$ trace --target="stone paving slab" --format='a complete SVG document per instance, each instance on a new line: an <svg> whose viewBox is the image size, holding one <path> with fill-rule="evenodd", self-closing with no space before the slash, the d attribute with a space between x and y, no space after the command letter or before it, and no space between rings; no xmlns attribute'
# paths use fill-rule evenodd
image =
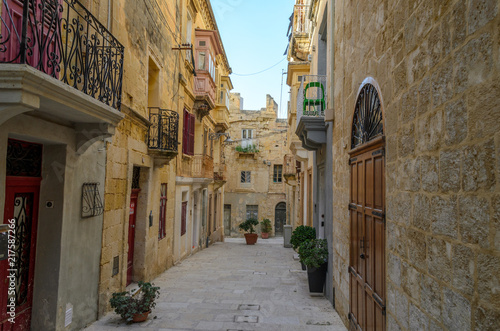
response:
<svg viewBox="0 0 500 331"><path fill-rule="evenodd" d="M306 272L301 270L301 264L294 259L294 250L283 247L283 238L264 239L259 238L257 244L252 246L245 245L243 238L229 238L223 243L217 243L174 266L155 279L153 283L162 289L156 306L146 322L126 325L116 313L110 313L84 330L90 331L127 330L161 331L188 330L227 330L305 331L310 330L319 331L326 330L343 331L347 330L330 303L323 297L311 296L308 291Z"/></svg>

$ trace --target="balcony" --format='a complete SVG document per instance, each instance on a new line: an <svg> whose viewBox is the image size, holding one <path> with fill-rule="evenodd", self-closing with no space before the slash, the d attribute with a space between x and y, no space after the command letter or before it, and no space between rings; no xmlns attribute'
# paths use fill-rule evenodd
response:
<svg viewBox="0 0 500 331"><path fill-rule="evenodd" d="M211 109L215 108L216 85L211 75L208 71L202 70L196 70L196 75L194 79L195 108L199 113L201 117L207 116Z"/></svg>
<svg viewBox="0 0 500 331"><path fill-rule="evenodd" d="M312 28L312 23L308 16L310 5L303 5L299 4L294 6L293 22L292 29L292 34L290 39L289 52L289 61L291 57L300 61L306 61L309 53L310 40Z"/></svg>
<svg viewBox="0 0 500 331"><path fill-rule="evenodd" d="M297 98L297 122L296 133L302 143L302 147L308 150L316 150L322 147L320 146L326 143L326 128L324 118L327 102L327 76L323 75L305 75L302 79Z"/></svg>
<svg viewBox="0 0 500 331"><path fill-rule="evenodd" d="M68 121L74 124L80 137L78 153L82 153L91 142L113 134L115 125L124 117L120 112L121 104L124 47L80 2L69 0L22 0L18 1L2 1L0 28L0 124L12 117L28 111L35 111L47 116Z"/></svg>
<svg viewBox="0 0 500 331"><path fill-rule="evenodd" d="M214 182L220 187L226 183L227 182L226 169L226 164L219 164L214 166L214 174L213 172L214 178Z"/></svg>
<svg viewBox="0 0 500 331"><path fill-rule="evenodd" d="M214 171L214 167L213 158L208 155L194 155L192 162L192 178L207 178L213 179Z"/></svg>
<svg viewBox="0 0 500 331"><path fill-rule="evenodd" d="M163 109L156 107L149 107L149 114L151 124L149 129L148 138L148 145L149 153L154 156L156 166L161 166L167 163L178 154L178 138L179 116L177 112L171 110Z"/></svg>
<svg viewBox="0 0 500 331"><path fill-rule="evenodd" d="M213 113L213 117L215 122L215 131L218 132L225 132L229 127L229 110L224 106L219 106L219 104Z"/></svg>
<svg viewBox="0 0 500 331"><path fill-rule="evenodd" d="M296 161L294 156L290 154L286 154L284 157L284 163L283 176L287 184L292 186L296 186L297 182L297 172Z"/></svg>
<svg viewBox="0 0 500 331"><path fill-rule="evenodd" d="M259 147L259 141L256 139L245 139L241 141L241 144L235 147L235 151L237 152L239 157L243 157L250 156L254 158L256 158L256 154L260 152Z"/></svg>

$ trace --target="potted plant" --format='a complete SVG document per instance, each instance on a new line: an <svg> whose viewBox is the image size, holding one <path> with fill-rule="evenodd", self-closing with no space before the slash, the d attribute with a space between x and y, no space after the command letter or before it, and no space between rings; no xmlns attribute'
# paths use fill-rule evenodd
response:
<svg viewBox="0 0 500 331"><path fill-rule="evenodd" d="M250 218L245 221L240 224L239 223L239 228L244 231L246 231L245 236L246 241L247 245L254 245L257 241L258 235L255 233L254 226L257 226L259 223L257 219L253 218Z"/></svg>
<svg viewBox="0 0 500 331"><path fill-rule="evenodd" d="M269 237L269 233L273 232L272 231L272 227L271 222L268 218L264 219L263 220L260 224L261 224L261 237L264 239L268 239Z"/></svg>
<svg viewBox="0 0 500 331"><path fill-rule="evenodd" d="M322 293L326 277L326 274L328 266L328 254L327 239L312 239L304 242L300 245L298 251L301 262L306 265L307 269L309 289L311 293Z"/></svg>
<svg viewBox="0 0 500 331"><path fill-rule="evenodd" d="M302 243L308 240L315 239L316 237L316 229L310 226L301 225L297 227L296 227L292 233L290 240L290 244L291 244L294 250L297 250ZM306 266L302 263L302 270L306 270Z"/></svg>
<svg viewBox="0 0 500 331"><path fill-rule="evenodd" d="M155 299L159 298L159 288L148 282L138 281L139 288L134 290L115 293L112 294L112 298L110 300L111 307L114 308L116 313L129 323L132 322L141 322L146 320L149 314L156 304Z"/></svg>

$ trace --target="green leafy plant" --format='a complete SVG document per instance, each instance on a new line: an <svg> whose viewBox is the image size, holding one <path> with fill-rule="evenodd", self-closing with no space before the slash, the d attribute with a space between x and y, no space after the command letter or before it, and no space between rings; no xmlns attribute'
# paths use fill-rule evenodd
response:
<svg viewBox="0 0 500 331"><path fill-rule="evenodd" d="M302 243L307 240L315 239L316 237L316 231L313 227L301 225L297 227L296 227L292 233L290 240L290 243L295 251L301 244Z"/></svg>
<svg viewBox="0 0 500 331"><path fill-rule="evenodd" d="M244 231L248 233L254 233L255 231L254 226L257 226L259 223L257 219L253 218L250 218L245 221L239 224L239 228Z"/></svg>
<svg viewBox="0 0 500 331"><path fill-rule="evenodd" d="M268 218L264 219L260 222L261 226L261 232L264 233L271 233L272 231L272 227L271 222Z"/></svg>
<svg viewBox="0 0 500 331"><path fill-rule="evenodd" d="M159 298L159 288L148 282L138 281L139 288L135 290L113 293L110 301L111 307L115 309L115 312L128 322L133 320L134 315L140 314L151 311L156 306L155 299Z"/></svg>
<svg viewBox="0 0 500 331"><path fill-rule="evenodd" d="M328 260L328 254L327 239L313 239L304 241L299 247L298 250L299 257L301 262L309 268L313 267L318 268Z"/></svg>
<svg viewBox="0 0 500 331"><path fill-rule="evenodd" d="M253 144L246 147L238 146L235 148L237 152L246 153L258 153L259 151L258 146Z"/></svg>

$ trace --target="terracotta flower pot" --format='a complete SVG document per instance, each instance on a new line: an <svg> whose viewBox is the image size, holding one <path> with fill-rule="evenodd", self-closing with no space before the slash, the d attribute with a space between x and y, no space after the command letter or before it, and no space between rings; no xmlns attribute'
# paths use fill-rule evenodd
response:
<svg viewBox="0 0 500 331"><path fill-rule="evenodd" d="M266 233L262 232L261 235L262 239L268 239L269 237L269 233Z"/></svg>
<svg viewBox="0 0 500 331"><path fill-rule="evenodd" d="M134 323L143 322L146 320L151 311L150 311L139 314L135 314L133 317L133 321Z"/></svg>
<svg viewBox="0 0 500 331"><path fill-rule="evenodd" d="M246 241L247 245L253 245L257 242L258 236L256 233L246 233L244 234Z"/></svg>

